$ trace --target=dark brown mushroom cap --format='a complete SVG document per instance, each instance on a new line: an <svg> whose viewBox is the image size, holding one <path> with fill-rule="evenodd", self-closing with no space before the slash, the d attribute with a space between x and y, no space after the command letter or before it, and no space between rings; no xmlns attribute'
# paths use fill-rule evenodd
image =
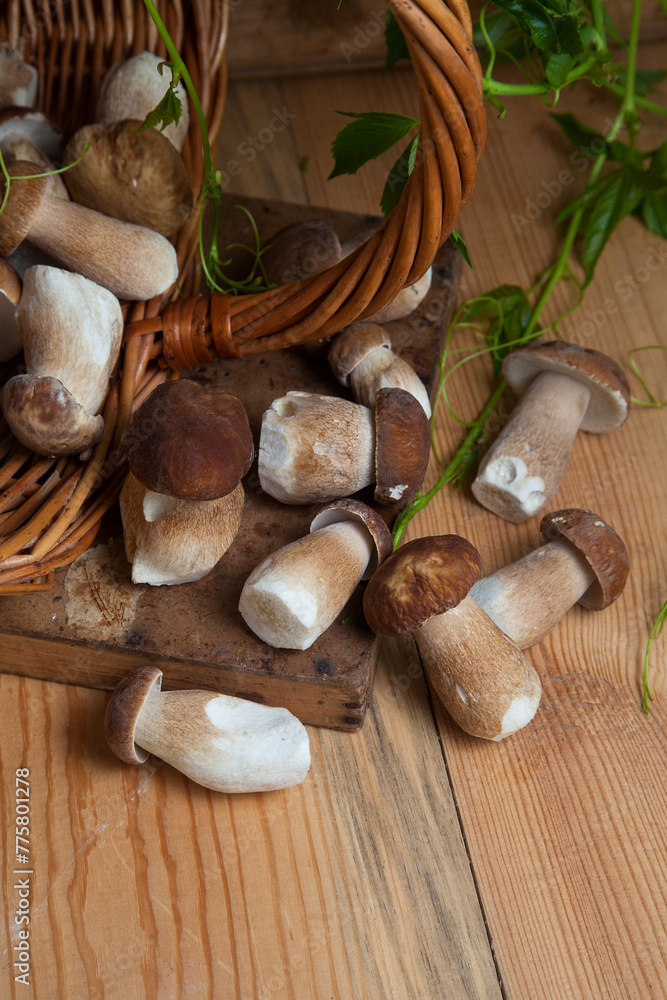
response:
<svg viewBox="0 0 667 1000"><path fill-rule="evenodd" d="M579 601L583 607L594 610L603 610L617 599L624 589L629 572L629 558L625 544L612 527L596 514L586 509L563 509L544 515L539 526L546 542L553 541L562 535L584 555L597 578Z"/></svg>
<svg viewBox="0 0 667 1000"><path fill-rule="evenodd" d="M253 439L243 404L233 395L219 388L202 386L191 380L183 379L164 383L155 389L138 410L126 437L124 446L132 472L143 485L156 492L184 499L213 500L231 493L249 469L254 456Z"/></svg>
<svg viewBox="0 0 667 1000"><path fill-rule="evenodd" d="M398 636L412 633L432 617L446 612L460 604L481 574L482 562L479 552L465 539L456 535L425 536L407 543L386 560L371 579L364 595L363 604L366 621L375 633L384 636Z"/></svg>
<svg viewBox="0 0 667 1000"><path fill-rule="evenodd" d="M147 699L152 692L158 693L161 689L163 672L154 666L145 666L129 672L117 686L107 706L104 723L105 735L108 744L115 755L125 762L131 764L140 764L145 762L150 753L135 744L134 737L137 719Z"/></svg>
<svg viewBox="0 0 667 1000"><path fill-rule="evenodd" d="M310 529L311 533L332 524L347 520L354 520L362 522L369 532L375 544L375 554L371 559L362 579L369 579L377 569L380 564L391 554L393 545L392 535L380 514L362 502L354 499L339 499L327 505L316 514L311 523Z"/></svg>
<svg viewBox="0 0 667 1000"><path fill-rule="evenodd" d="M64 178L72 199L79 204L120 220L147 227L169 237L178 231L189 219L193 202L189 179L181 156L169 139L155 129L137 132L141 122L128 119L105 129L100 125L88 125L78 130L69 142L64 155L64 162L67 166L81 157L80 162L65 172ZM82 156L86 144L90 144L88 151Z"/></svg>
<svg viewBox="0 0 667 1000"><path fill-rule="evenodd" d="M34 164L24 161L15 161L7 170L9 176L19 178L30 176L30 180L18 179L11 183L8 198L0 217L0 257L6 257L13 253L28 235L31 227L33 218L41 203L47 186L47 178L32 176L41 172L40 168ZM4 196L6 188L6 181L3 177L0 189L0 202Z"/></svg>
<svg viewBox="0 0 667 1000"><path fill-rule="evenodd" d="M615 361L600 352L562 341L544 341L518 346L507 355L503 364L502 372L509 385L518 393L523 393L539 372L548 371L566 375L587 385L591 392L589 403L581 424L581 429L591 433L606 433L622 425L629 415L630 397L630 388L625 374Z"/></svg>
<svg viewBox="0 0 667 1000"><path fill-rule="evenodd" d="M376 479L375 498L378 503L404 506L413 499L424 478L430 454L430 429L428 419L421 404L412 394L402 388L382 388L377 393L375 410L376 432Z"/></svg>
<svg viewBox="0 0 667 1000"><path fill-rule="evenodd" d="M270 282L280 285L294 282L322 272L340 261L341 255L340 241L337 235L325 221L316 219L292 224L277 233L268 241L268 245L262 256L262 263Z"/></svg>
<svg viewBox="0 0 667 1000"><path fill-rule="evenodd" d="M359 322L351 324L341 331L333 340L329 349L328 358L329 367L336 379L344 385L348 385L350 372L372 351L379 348L386 348L391 349L391 340L384 328L376 324Z"/></svg>

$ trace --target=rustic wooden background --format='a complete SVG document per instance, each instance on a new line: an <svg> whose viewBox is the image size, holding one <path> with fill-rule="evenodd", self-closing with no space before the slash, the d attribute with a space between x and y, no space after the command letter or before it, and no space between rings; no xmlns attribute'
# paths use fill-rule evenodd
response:
<svg viewBox="0 0 667 1000"><path fill-rule="evenodd" d="M411 640L384 644L374 701L363 731L354 735L310 729L314 766L299 788L265 795L228 797L197 788L166 766L127 769L108 754L101 733L105 693L7 676L0 677L0 758L4 816L14 817L16 767L30 768L33 870L31 906L32 987L13 983L10 931L15 909L13 830L4 823L1 997L82 1000L173 1000L180 997L294 1000L402 997L406 1000L622 1000L667 996L666 732L667 658L664 638L652 655L654 706L647 720L640 711L639 678L648 630L667 594L665 411L636 408L626 426L610 437L579 436L557 503L596 509L625 536L633 564L627 593L604 614L575 610L530 656L544 683L543 703L533 725L499 746L472 740L454 728L427 691ZM218 162L239 159L239 146L285 107L294 118L233 180L233 191L353 210L375 211L388 159L379 160L356 177L327 182L330 140L340 123L330 108L416 110L411 76L405 70L382 78L375 72L234 83ZM465 295L505 282L531 283L557 247L554 218L584 174L557 194L528 227L513 220L568 167L569 149L537 100L512 105L506 121L493 120L476 193L462 220L476 269L466 277ZM665 343L667 244L630 218L613 237L582 307L562 326L564 335L626 361L631 347ZM466 492L440 496L414 524L413 534L458 530L480 547L488 571L538 544L536 522L508 526L479 508ZM454 407L471 417L488 393L490 373L483 362L467 367L451 388ZM598 127L611 112L601 93L582 88L568 106ZM656 392L667 390L665 352L653 351L645 366ZM454 448L461 432L442 412L438 422L437 445L444 456ZM643 64L665 64L664 44L645 47ZM643 141L654 146L665 139L664 123L648 130ZM570 292L563 288L553 308L563 308Z"/></svg>

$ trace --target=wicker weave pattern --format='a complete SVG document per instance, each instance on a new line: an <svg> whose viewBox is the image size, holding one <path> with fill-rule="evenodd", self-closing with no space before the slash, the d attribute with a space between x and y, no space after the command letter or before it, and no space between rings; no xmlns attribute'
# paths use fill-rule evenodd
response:
<svg viewBox="0 0 667 1000"><path fill-rule="evenodd" d="M388 0L408 43L420 90L422 129L416 164L395 211L365 245L324 273L265 293L241 297L198 295L197 213L178 235L179 285L189 299L167 294L163 298L124 306L127 336L119 370L105 402L105 433L86 463L77 457L49 459L30 453L14 439L3 420L0 425L0 595L51 587L54 569L70 563L94 541L102 516L116 499L125 473L118 446L135 410L156 385L178 372L218 357L242 356L281 348L331 334L352 321L377 312L428 269L438 249L448 237L475 183L477 161L486 141L481 72L473 46L470 13L462 0ZM165 55L155 27L139 0L8 0L0 13L0 35L38 67L40 75L39 106L62 125L66 135L92 120L101 78L113 63L147 49ZM226 87L225 47L229 0L159 0L157 6L192 75L214 142L221 120ZM203 159L197 124L193 122L182 154L194 189L199 190L203 174Z"/></svg>

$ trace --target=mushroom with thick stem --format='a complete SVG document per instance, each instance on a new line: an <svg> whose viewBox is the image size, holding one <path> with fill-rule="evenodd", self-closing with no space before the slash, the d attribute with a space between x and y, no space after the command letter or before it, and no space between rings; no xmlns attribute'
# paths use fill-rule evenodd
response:
<svg viewBox="0 0 667 1000"><path fill-rule="evenodd" d="M259 638L275 647L306 650L336 619L360 582L370 577L392 548L391 534L379 514L359 501L344 498L324 507L311 522L310 533L284 546L264 559L252 572L246 581L240 597L239 609L246 623Z"/></svg>
<svg viewBox="0 0 667 1000"><path fill-rule="evenodd" d="M275 401L263 415L259 449L258 471L262 488L273 497L287 504L326 502L350 495L371 484L376 483L375 498L380 503L405 505L412 499L423 481L429 457L430 443L429 423L421 406L409 392L399 388L385 388L378 391L375 410L343 399L293 390Z"/></svg>
<svg viewBox="0 0 667 1000"><path fill-rule="evenodd" d="M536 713L541 695L539 676L515 644L495 624L468 593L481 572L481 556L468 541L456 535L417 538L403 546L387 559L370 580L363 599L364 612L369 626L380 636L398 636L414 633L426 674L450 715L470 735L496 741L502 740L527 725Z"/></svg>
<svg viewBox="0 0 667 1000"><path fill-rule="evenodd" d="M471 591L471 596L503 631L523 650L542 640L576 603L593 610L603 610L616 600L623 591L629 571L628 555L624 543L610 525L591 511L579 509L564 509L545 514L540 525L545 544L518 560L477 581Z"/></svg>
<svg viewBox="0 0 667 1000"><path fill-rule="evenodd" d="M238 533L244 504L244 493L241 480L251 466L255 451L246 413L242 403L227 391L185 379L164 383L156 388L138 410L123 444L131 469L123 485L120 500L127 558L132 564L132 582L159 586L192 582L205 576L223 556Z"/></svg>
<svg viewBox="0 0 667 1000"><path fill-rule="evenodd" d="M25 354L26 373L12 377L2 390L2 410L15 436L27 447L43 455L63 455L83 452L100 439L104 426L103 417L98 413L108 390L110 376L119 356L123 331L123 318L119 302L111 292L78 274L42 265L26 270L21 298L16 311L18 330Z"/></svg>
<svg viewBox="0 0 667 1000"><path fill-rule="evenodd" d="M46 178L35 176L40 173L39 168L29 162L17 161L8 170L8 176L16 178L10 187L5 207L0 217L0 256L7 256L15 251L26 238L67 267L107 288L121 299L149 299L167 290L177 278L178 266L175 249L163 236L151 230L112 218L60 198L48 196Z"/></svg>
<svg viewBox="0 0 667 1000"><path fill-rule="evenodd" d="M174 235L189 219L193 203L191 188L182 158L171 142L157 130L137 131L141 122L129 119L107 129L97 125L87 125L78 130L69 142L64 154L64 165L76 164L65 173L67 188L76 203L120 220L149 228L167 237Z"/></svg>
<svg viewBox="0 0 667 1000"><path fill-rule="evenodd" d="M425 386L413 368L391 350L391 339L383 327L376 324L364 322L351 324L334 337L329 348L328 361L330 369L340 383L350 387L355 401L370 408L374 408L377 392L382 388L401 388L411 393L421 404L428 419L431 415L431 406Z"/></svg>
<svg viewBox="0 0 667 1000"><path fill-rule="evenodd" d="M169 69L163 77L160 66L164 61L152 52L144 51L112 67L104 77L97 104L96 115L98 121L104 124L118 122L129 119L143 121L164 97L171 82ZM181 102L182 112L178 122L169 125L163 130L165 137L181 152L189 126L189 108L186 89L182 79L177 85L175 93Z"/></svg>
<svg viewBox="0 0 667 1000"><path fill-rule="evenodd" d="M528 343L516 348L505 357L502 370L508 383L521 397L507 424L483 459L471 490L480 504L506 520L519 523L541 512L557 491L566 469L574 440L579 430L599 434L613 431L623 424L629 414L630 392L626 377L615 361L599 352L561 341Z"/></svg>
<svg viewBox="0 0 667 1000"><path fill-rule="evenodd" d="M18 329L15 312L20 300L22 288L21 278L15 269L5 260L0 259L0 362L4 362L9 360L21 351L22 343Z"/></svg>
<svg viewBox="0 0 667 1000"><path fill-rule="evenodd" d="M294 786L306 778L310 765L310 751L308 735L302 723L285 708L266 706L252 701L204 690L161 691L163 672L153 666L143 666L126 675L115 690L107 706L105 718L105 735L110 748L124 762L136 765L146 762L150 753L171 765L195 782L213 790L230 793L271 791Z"/></svg>

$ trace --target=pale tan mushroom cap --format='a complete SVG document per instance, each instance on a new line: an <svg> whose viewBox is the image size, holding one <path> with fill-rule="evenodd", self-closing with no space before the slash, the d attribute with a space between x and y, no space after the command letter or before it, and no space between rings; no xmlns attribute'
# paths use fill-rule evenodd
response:
<svg viewBox="0 0 667 1000"><path fill-rule="evenodd" d="M519 394L524 392L536 375L543 371L548 371L563 374L585 384L591 393L587 409L580 425L581 429L590 433L604 433L614 430L623 424L629 415L630 399L630 389L625 374L615 361L599 352L562 341L539 341L517 347L505 357L502 372L509 385Z"/></svg>
<svg viewBox="0 0 667 1000"><path fill-rule="evenodd" d="M338 381L346 387L349 383L349 375L355 368L371 351L384 348L391 349L391 339L385 329L374 323L351 323L333 338L328 354L328 361L330 369Z"/></svg>
<svg viewBox="0 0 667 1000"><path fill-rule="evenodd" d="M39 81L38 71L35 67L23 61L18 51L10 48L8 44L4 44L0 53L0 108L19 107L31 108L36 101Z"/></svg>
<svg viewBox="0 0 667 1000"><path fill-rule="evenodd" d="M150 753L143 749L134 742L137 719L150 694L160 692L163 673L155 666L144 666L127 674L117 686L107 706L104 725L106 739L112 751L125 763L138 765L145 762Z"/></svg>
<svg viewBox="0 0 667 1000"><path fill-rule="evenodd" d="M214 500L181 500L152 492L140 483L130 471L126 477L120 496L120 506L128 561L132 564L132 578L134 583L146 583L154 586L171 585L192 582L202 578L217 564L234 540L240 525L244 503L244 492L241 483L227 496Z"/></svg>
<svg viewBox="0 0 667 1000"><path fill-rule="evenodd" d="M163 60L151 52L145 51L111 68L104 78L98 99L96 119L103 123L107 121L118 122L131 118L143 121L163 98L171 81L171 71L165 67L162 76L157 68ZM182 149L188 129L190 119L187 92L182 79L177 86L176 93L181 101L183 112L178 123L167 126L163 133L178 150Z"/></svg>
<svg viewBox="0 0 667 1000"><path fill-rule="evenodd" d="M62 150L63 136L61 130L39 109L15 106L6 108L0 111L0 143L16 134L26 138L52 161L59 160Z"/></svg>
<svg viewBox="0 0 667 1000"><path fill-rule="evenodd" d="M262 256L262 263L270 283L279 285L288 284L318 274L339 262L341 258L340 242L337 235L324 220L308 220L290 225L277 233L268 241L268 245Z"/></svg>

